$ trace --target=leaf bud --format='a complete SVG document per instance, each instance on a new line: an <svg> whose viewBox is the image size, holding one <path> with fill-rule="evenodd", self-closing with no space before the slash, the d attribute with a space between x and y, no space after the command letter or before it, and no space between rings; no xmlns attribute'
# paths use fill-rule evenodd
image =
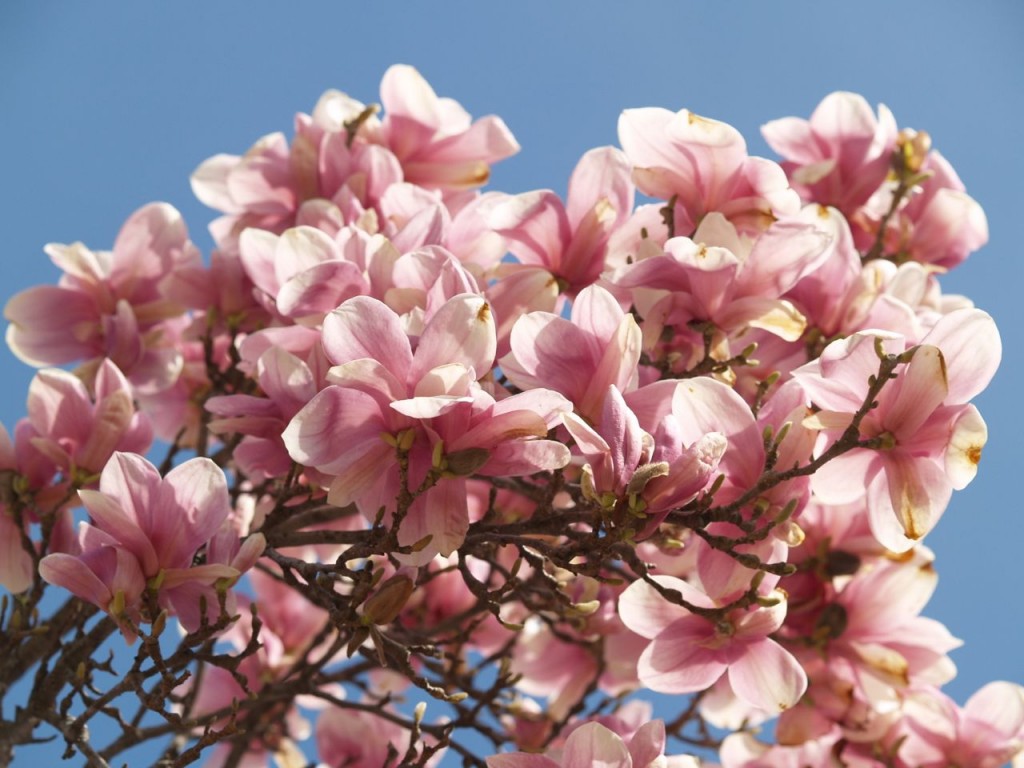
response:
<svg viewBox="0 0 1024 768"><path fill-rule="evenodd" d="M658 477L669 475L669 464L663 461L661 462L655 462L642 465L636 469L628 484L627 489L627 494L640 494L650 481Z"/></svg>
<svg viewBox="0 0 1024 768"><path fill-rule="evenodd" d="M395 620L405 605L415 588L415 580L407 573L401 571L385 581L381 585L375 593L368 598L364 604L363 611L364 618L374 624L381 625L389 624Z"/></svg>
<svg viewBox="0 0 1024 768"><path fill-rule="evenodd" d="M473 474L490 460L491 453L487 449L474 447L453 452L446 455L447 471L458 476L468 476Z"/></svg>
<svg viewBox="0 0 1024 768"><path fill-rule="evenodd" d="M861 565L861 560L859 556L851 552L837 549L838 550L830 550L825 557L824 570L829 578L834 578L840 576L853 575L858 571Z"/></svg>

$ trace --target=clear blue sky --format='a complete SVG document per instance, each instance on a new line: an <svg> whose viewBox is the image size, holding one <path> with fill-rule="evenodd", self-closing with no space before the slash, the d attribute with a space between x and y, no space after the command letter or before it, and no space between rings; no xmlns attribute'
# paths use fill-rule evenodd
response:
<svg viewBox="0 0 1024 768"><path fill-rule="evenodd" d="M321 92L333 86L367 102L376 100L380 77L392 62L416 65L440 94L455 97L474 115L501 114L524 148L520 155L496 167L492 187L511 192L548 187L562 192L576 160L587 148L616 142L616 118L624 107L685 108L732 123L747 137L752 153L771 155L757 132L761 122L787 115L805 116L831 90L852 90L891 107L899 124L927 130L989 215L991 243L943 281L945 291L966 294L996 317L1004 338L1004 364L979 404L991 431L978 479L958 495L927 543L936 551L941 585L925 613L944 622L967 646L953 655L961 674L946 690L960 701L990 679L1023 682L1021 573L1024 526L1021 499L1024 418L1021 400L1024 262L1021 256L1024 96L1024 3L946 0L831 2L697 2L523 1L514 2L272 3L258 0L205 2L5 3L0 8L0 146L4 147L0 207L4 243L0 266L1 297L58 277L42 250L44 243L80 240L97 249L109 248L122 221L144 202L164 199L182 210L198 244L209 248L205 227L214 215L191 197L187 176L200 161L217 152L240 153L265 132L290 131L294 112L310 110ZM4 349L0 418L9 428L20 417L31 372Z"/></svg>

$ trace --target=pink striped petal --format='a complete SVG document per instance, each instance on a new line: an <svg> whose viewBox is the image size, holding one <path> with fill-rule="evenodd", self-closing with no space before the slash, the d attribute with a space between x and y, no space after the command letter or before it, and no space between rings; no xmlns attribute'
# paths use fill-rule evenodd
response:
<svg viewBox="0 0 1024 768"><path fill-rule="evenodd" d="M493 448L488 462L476 472L482 475L504 477L520 476L563 468L569 463L571 456L569 449L560 442L548 440L516 440L501 443Z"/></svg>
<svg viewBox="0 0 1024 768"><path fill-rule="evenodd" d="M408 339L395 312L378 300L364 296L350 299L328 315L324 320L323 335L323 346L328 357L334 364L342 364L362 358L369 358L377 360L398 378L403 379L412 366L413 357ZM446 360L442 362L457 362L454 360Z"/></svg>
<svg viewBox="0 0 1024 768"><path fill-rule="evenodd" d="M165 477L163 483L163 496L185 520L180 537L164 538L163 534L171 532L174 528L159 528L152 532L151 536L161 555L161 562L173 567L173 563L189 561L197 549L212 537L231 513L231 504L224 472L212 460L202 457L195 457L172 469Z"/></svg>
<svg viewBox="0 0 1024 768"><path fill-rule="evenodd" d="M636 581L621 594L618 601L618 613L624 624L632 631L648 639L654 639L678 621L691 615L685 608L670 602L659 594L655 588L643 581ZM688 602L703 607L712 607L713 603L708 597L695 588L678 578L669 576L654 576L653 579L664 588L679 591Z"/></svg>
<svg viewBox="0 0 1024 768"><path fill-rule="evenodd" d="M730 685L737 697L754 706L772 713L780 712L793 706L802 696L807 688L807 675L794 657L773 640L766 638L759 642L751 643L742 654L729 666L728 677Z"/></svg>
<svg viewBox="0 0 1024 768"><path fill-rule="evenodd" d="M638 676L642 684L656 692L674 694L689 693L708 689L726 672L727 666L718 656L716 652L704 647L715 631L707 621L694 617L685 617L669 626L651 642L641 655L637 668Z"/></svg>
<svg viewBox="0 0 1024 768"><path fill-rule="evenodd" d="M589 722L575 729L566 740L562 755L562 768L633 768L630 753L622 739L612 731L597 722Z"/></svg>
<svg viewBox="0 0 1024 768"><path fill-rule="evenodd" d="M420 338L412 363L411 370L407 367L398 370L409 370L408 381L417 382L431 369L451 363L458 363L475 371L476 378L484 377L491 369L496 351L496 338L494 320L488 302L482 296L463 294L451 299L441 307L431 319Z"/></svg>

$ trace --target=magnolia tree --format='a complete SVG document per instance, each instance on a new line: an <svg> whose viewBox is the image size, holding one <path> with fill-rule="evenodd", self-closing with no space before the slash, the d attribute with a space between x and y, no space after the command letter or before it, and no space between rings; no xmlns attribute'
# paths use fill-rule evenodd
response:
<svg viewBox="0 0 1024 768"><path fill-rule="evenodd" d="M222 214L210 227L217 247L204 261L172 206L151 203L130 216L106 252L78 243L45 248L63 274L58 284L24 290L5 305L10 349L40 370L29 388L26 417L0 437L0 648L0 764L39 738L56 737L90 766L136 764L260 766L412 766L449 762L492 768L698 766L713 751L723 768L996 768L1024 749L1024 687L995 681L958 706L940 690L956 673L947 655L960 641L921 612L937 583L932 554L922 542L952 497L975 477L987 429L971 400L987 385L1001 358L1000 338L990 315L940 288L940 277L987 241L986 217L925 133L899 128L890 112L848 92L828 95L809 117L769 121L762 132L782 163L751 156L735 128L684 110L630 109L619 118L619 148L597 147L579 159L564 200L550 190L481 193L491 165L520 149L500 118L473 119L406 65L384 75L378 107L329 90L287 136L269 133L242 155L214 155L191 178L197 198ZM660 692L658 720L644 693Z"/></svg>

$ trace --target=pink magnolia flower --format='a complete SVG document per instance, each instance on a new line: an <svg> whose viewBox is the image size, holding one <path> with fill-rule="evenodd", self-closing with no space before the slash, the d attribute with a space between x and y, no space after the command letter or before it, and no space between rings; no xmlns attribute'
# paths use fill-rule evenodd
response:
<svg viewBox="0 0 1024 768"><path fill-rule="evenodd" d="M652 531L670 509L682 506L694 498L713 478L727 446L726 438L716 431L703 436L689 447L673 441L667 445L656 443L655 439L641 428L636 415L631 411L614 385L610 385L604 401L601 420L594 429L576 414L563 414L563 422L586 460L581 483L584 494L610 509L625 502L634 513L644 512L651 518L644 526L644 531ZM661 438L675 438L671 431L660 429L658 433Z"/></svg>
<svg viewBox="0 0 1024 768"><path fill-rule="evenodd" d="M643 193L662 200L675 200L673 210L676 235L690 236L707 213L719 212L743 232L757 233L780 217L795 214L799 209L799 198L790 187L781 168L772 161L747 155L746 142L733 126L683 110L676 113L660 108L627 109L621 115L618 126L620 143L633 166L633 180Z"/></svg>
<svg viewBox="0 0 1024 768"><path fill-rule="evenodd" d="M577 165L570 180L567 201L565 205L551 190L541 190L513 196L491 210L489 222L495 231L510 240L510 249L523 265L544 271L558 280L560 289L572 298L583 288L595 282L604 270L607 244L612 234L630 215L633 205L633 189L628 162L620 150L608 147L588 151Z"/></svg>
<svg viewBox="0 0 1024 768"><path fill-rule="evenodd" d="M30 385L27 406L29 421L37 436L32 439L32 445L55 463L66 475L81 480L100 473L115 450L143 454L152 443L152 430L147 417L135 411L132 388L118 368L109 359L104 359L97 370L93 386L96 394L91 396L84 383L76 376L59 369L46 369L39 372Z"/></svg>
<svg viewBox="0 0 1024 768"><path fill-rule="evenodd" d="M605 289L595 285L582 290L574 303L569 320L547 312L532 312L520 318L512 329L510 354L501 359L500 366L510 381L521 389L550 388L566 396L576 407L577 412L588 419L599 421L604 398L611 384L622 393L635 388L640 349L640 330L632 316L624 312L613 296Z"/></svg>
<svg viewBox="0 0 1024 768"><path fill-rule="evenodd" d="M136 387L156 392L173 384L181 367L180 353L164 339L164 324L181 316L185 308L165 298L162 287L165 277L180 269L195 267L200 261L199 253L189 240L183 219L172 206L157 202L136 211L122 227L111 252L92 252L82 244L46 246L47 255L65 272L58 286L39 286L19 293L7 303L3 314L11 322L6 337L13 352L30 365L62 364L80 360L97 362L104 357L111 359Z"/></svg>
<svg viewBox="0 0 1024 768"><path fill-rule="evenodd" d="M877 119L864 97L848 92L833 92L821 102L808 120L795 117L783 118L769 122L762 127L762 134L769 145L786 159L782 164L794 187L805 201L836 207L848 216L865 204L886 179L897 137L897 127L891 112L883 105L879 105Z"/></svg>
<svg viewBox="0 0 1024 768"><path fill-rule="evenodd" d="M188 630L196 630L200 626L199 594L206 595L207 609L216 617L218 601L214 586L219 582L233 584L255 561L265 546L261 533L250 537L230 562L211 562L193 567L194 555L217 534L232 513L224 473L207 458L195 458L175 468L164 477L144 457L116 452L101 474L99 491L83 490L78 492L93 522L82 523L76 551L48 555L40 562L40 573L46 581L66 589L106 611L121 623L122 631L130 641L134 638L133 625L156 618L145 615L141 597L147 586L156 590L160 606L179 616Z"/></svg>
<svg viewBox="0 0 1024 768"><path fill-rule="evenodd" d="M559 394L545 390L496 401L481 390L476 380L492 368L496 344L494 325L488 303L479 295L463 294L446 301L428 322L414 350L397 314L375 299L361 296L347 301L325 319L323 344L329 359L336 364L327 375L332 384L315 396L292 420L282 436L292 458L333 478L327 499L340 507L354 502L371 520L381 508L393 512L400 492L399 451L408 452L408 490L418 489L431 471L435 473L433 486L417 496L399 532L400 543L411 545L431 535L430 546L416 553L415 564L427 563L436 553L449 554L463 539L468 522L465 477L475 473L510 476L558 468L568 463L569 453L563 445L543 439L569 405Z"/></svg>
<svg viewBox="0 0 1024 768"><path fill-rule="evenodd" d="M294 321L310 316L317 322L327 313L349 298L367 293L369 284L358 266L345 258L342 250L329 235L313 227L302 226L289 229L279 236L261 229L249 228L242 233L239 240L240 259L248 277L266 297L269 308Z"/></svg>
<svg viewBox="0 0 1024 768"><path fill-rule="evenodd" d="M981 206L967 194L963 183L947 160L938 151L930 151L922 162L921 172L930 175L920 183L900 207L886 229L884 240L884 252L899 261L907 259L948 269L954 267L987 242L989 236L987 219ZM891 207L894 181L885 186L854 219L865 230L861 235L862 242L873 242L880 226L881 219ZM908 134L907 141L914 142L913 131Z"/></svg>
<svg viewBox="0 0 1024 768"><path fill-rule="evenodd" d="M399 159L406 181L423 186L451 192L478 187L486 183L489 177L491 164L519 152L519 146L501 118L489 116L474 121L458 103L449 98L439 98L419 72L409 65L394 65L387 70L381 82L381 99L385 112L380 129L381 140Z"/></svg>
<svg viewBox="0 0 1024 768"><path fill-rule="evenodd" d="M906 738L899 750L900 759L907 765L917 768L944 768L951 765L979 768L998 768L1024 753L1024 688L1016 684L1001 681L988 684L971 696L962 709L938 690L922 689L911 694L904 707L904 730Z"/></svg>
<svg viewBox="0 0 1024 768"><path fill-rule="evenodd" d="M727 673L730 687L739 698L763 710L777 713L794 705L807 689L807 678L801 666L791 654L768 636L780 628L785 617L786 605L784 593L776 591L766 595L771 605L734 610L720 621L713 622L665 599L650 584L637 580L625 590L619 600L619 615L628 628L650 640L638 663L638 675L642 684L654 691L676 694L706 690ZM671 576L652 577L664 588L677 590L688 603L703 608L715 608L715 601L686 582Z"/></svg>
<svg viewBox="0 0 1024 768"><path fill-rule="evenodd" d="M829 235L813 222L791 219L774 223L754 238L743 237L734 225L718 212L705 215L692 238L675 237L666 242L664 254L652 255L622 269L614 278L615 285L634 290L635 303L644 320L645 348L652 349L669 326L678 336L691 338L692 349L683 362L695 364L694 354L703 355L703 339L686 326L693 321L714 323L719 346L729 337L741 337L748 328L762 329L790 342L800 338L807 321L791 302L781 297L829 256ZM729 345L719 352L728 356Z"/></svg>
<svg viewBox="0 0 1024 768"><path fill-rule="evenodd" d="M663 721L655 720L640 727L628 741L598 722L590 722L575 728L565 741L563 748L544 755L521 753L500 754L486 758L488 768L590 768L597 766L612 768L698 768L699 764L692 756L665 756L665 730Z"/></svg>
<svg viewBox="0 0 1024 768"><path fill-rule="evenodd" d="M250 478L257 482L264 478L284 476L293 466L282 436L287 423L316 395L316 385L310 368L300 358L275 345L266 350L256 362L255 378L265 397L241 394L213 397L207 400L205 408L215 416L208 425L214 434L238 433L245 435L234 451L233 456L239 467Z"/></svg>
<svg viewBox="0 0 1024 768"><path fill-rule="evenodd" d="M929 531L944 510L953 489L963 488L973 479L988 432L975 407L965 404L986 386L998 365L1002 350L998 332L990 316L980 310L964 309L947 314L931 329L896 378L883 388L877 404L861 423L861 439L880 438L884 444L878 449L856 448L825 464L812 478L812 489L821 500L834 505L855 501L866 493L871 527L881 543L893 551L904 552ZM905 345L901 336L879 331L865 331L829 345L820 358L793 373L819 411L806 424L823 430L827 445L840 436L865 398L869 378L877 373L879 360L874 347L878 342L890 353L903 353Z"/></svg>

